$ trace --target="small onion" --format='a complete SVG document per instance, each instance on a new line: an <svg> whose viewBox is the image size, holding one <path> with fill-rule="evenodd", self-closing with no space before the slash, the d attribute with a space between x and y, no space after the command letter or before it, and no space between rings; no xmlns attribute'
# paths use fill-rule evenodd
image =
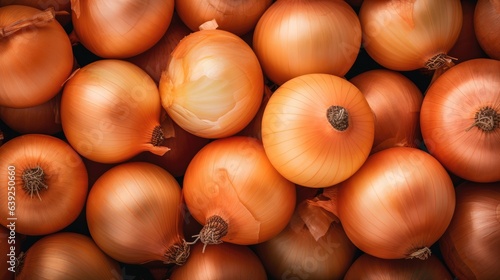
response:
<svg viewBox="0 0 500 280"><path fill-rule="evenodd" d="M3 80L0 84L0 106L19 108L31 107L39 105L48 101L60 92L65 81L71 73L74 61L72 47L68 36L60 24L54 20L55 13L53 8L43 11L32 7L20 5L10 5L0 8L0 76Z"/></svg>
<svg viewBox="0 0 500 280"><path fill-rule="evenodd" d="M452 173L464 179L479 182L491 182L500 181L500 173L498 167L500 163L500 115L500 70L500 61L480 58L466 61L456 65L434 81L428 89L424 98L421 110L420 121L423 139L429 152L435 157Z"/></svg>
<svg viewBox="0 0 500 280"><path fill-rule="evenodd" d="M494 59L500 60L500 43L499 45L500 37L500 0L478 0L475 8L474 17L474 29L479 43L488 56Z"/></svg>
<svg viewBox="0 0 500 280"><path fill-rule="evenodd" d="M484 183L464 182L456 187L456 206L455 213L449 227L441 238L439 243L442 255L445 262L454 275L459 279L500 279L500 270L498 260L498 252L500 252L500 182L490 183Z"/></svg>
<svg viewBox="0 0 500 280"><path fill-rule="evenodd" d="M132 63L121 60L108 59L95 61L81 68L69 79L64 88L61 101L61 119L63 131L68 141L78 153L91 160L104 163L115 163L127 160L145 150L161 156L168 151L168 147L160 146L163 140L163 134L160 123L161 104L157 86L149 75Z"/></svg>
<svg viewBox="0 0 500 280"><path fill-rule="evenodd" d="M219 279L258 280L266 280L267 276L262 263L252 250L246 246L224 243L217 246L210 247L205 250L203 244L199 243L193 245L190 255L186 263L182 266L175 267L169 279L172 280L214 280Z"/></svg>
<svg viewBox="0 0 500 280"><path fill-rule="evenodd" d="M405 259L394 259L390 260L377 258L368 254L363 254L354 262L347 272L345 276L344 280L357 280L362 279L367 280L390 279L428 279L453 280L452 276L443 263L434 254L425 260Z"/></svg>
<svg viewBox="0 0 500 280"><path fill-rule="evenodd" d="M189 254L188 244L184 241L182 230L181 195L181 189L174 177L162 168L150 163L140 162L119 164L105 172L93 185L89 194L86 207L86 216L90 233L95 242L103 251L114 259L124 263L139 264L154 261L162 261L167 264L172 263L180 264L184 263Z"/></svg>
<svg viewBox="0 0 500 280"><path fill-rule="evenodd" d="M162 74L159 87L163 107L174 121L187 131L195 135L206 138L221 138L233 135L242 130L252 119L258 110L262 100L264 85L264 80L261 68L258 60L251 48L238 36L226 31L205 29L190 34L179 43L171 54L171 59L166 70Z"/></svg>
<svg viewBox="0 0 500 280"><path fill-rule="evenodd" d="M0 207L0 223L5 226L9 223L8 217L16 217L16 232L28 235L42 235L52 233L61 230L72 223L83 210L88 190L88 176L84 163L80 157L69 144L55 137L41 134L26 134L14 138L0 147L0 184L6 188L0 195L0 201L5 207ZM12 204L12 197L15 197L15 203Z"/></svg>
<svg viewBox="0 0 500 280"><path fill-rule="evenodd" d="M31 134L33 133L53 135L62 131L62 127L59 114L60 110L61 92L50 100L37 106L24 108L20 108L0 107L0 118L11 128L17 132L23 134Z"/></svg>
<svg viewBox="0 0 500 280"><path fill-rule="evenodd" d="M218 244L223 241L241 245L249 245L263 242L275 236L285 228L294 210L296 200L295 185L282 177L273 167L269 161L260 142L256 138L240 136L233 136L215 140L203 147L195 156L190 163L186 171L183 182L183 192L186 205L189 211L198 222L204 226L197 237L205 244Z"/></svg>
<svg viewBox="0 0 500 280"><path fill-rule="evenodd" d="M404 71L415 70L422 68L433 70L451 66L452 59L446 55L454 45L460 33L462 25L462 12L460 0L448 0L444 1L428 0L393 1L364 0L360 8L359 17L364 35L363 44L368 54L381 65L392 70Z"/></svg>
<svg viewBox="0 0 500 280"><path fill-rule="evenodd" d="M307 74L289 80L275 91L269 100L263 114L262 123L262 139L266 154L273 165L285 178L301 186L320 188L330 186L345 180L359 169L369 155L374 139L374 116L365 97L353 84L340 77L327 74Z"/></svg>
<svg viewBox="0 0 500 280"><path fill-rule="evenodd" d="M286 1L276 1L269 7L259 20L254 32L253 47L262 65L265 74L269 79L278 84L282 84L291 78L310 73L324 73L342 76L346 74L353 65L359 52L361 44L361 28L359 20L352 7L344 1L318 0L291 0Z"/></svg>
<svg viewBox="0 0 500 280"><path fill-rule="evenodd" d="M414 147L418 147L421 142L421 136L419 122L420 112L423 96L418 87L409 79L397 72L383 69L377 69L364 72L348 80L357 87L363 94L367 100L375 116L375 133L373 146L371 152L373 153L386 148L398 146Z"/></svg>
<svg viewBox="0 0 500 280"><path fill-rule="evenodd" d="M96 0L71 0L72 22L74 27L73 31L77 41L94 54L103 58L125 58L140 54L150 48L158 42L167 30L171 21L174 10L174 0L124 0L118 1Z"/></svg>
<svg viewBox="0 0 500 280"><path fill-rule="evenodd" d="M426 259L431 253L429 248L441 237L451 221L455 205L455 197L454 188L450 177L444 168L437 160L427 153L419 149L406 147L394 147L372 154L367 160L363 166L350 178L338 185L338 216L349 239L362 251L378 258L393 259L413 258Z"/></svg>
<svg viewBox="0 0 500 280"><path fill-rule="evenodd" d="M225 30L240 36L250 32L255 26L262 15L271 4L273 0L252 0L254 1L243 0L175 0L175 6L176 10L183 22L193 31L197 31L202 24L213 19L216 20L221 30Z"/></svg>
<svg viewBox="0 0 500 280"><path fill-rule="evenodd" d="M86 280L90 279L97 280L122 279L119 263L102 252L92 239L87 236L81 234L69 232L59 232L44 237L37 241L29 248L21 259L20 270L16 276L17 280L32 279L61 279Z"/></svg>
<svg viewBox="0 0 500 280"><path fill-rule="evenodd" d="M277 236L265 242L255 245L255 251L261 259L269 274L275 279L341 279L352 264L357 249L348 238L341 225L336 221L336 217L313 204L313 200L304 200L298 206L288 226ZM314 232L322 228L318 233Z"/></svg>

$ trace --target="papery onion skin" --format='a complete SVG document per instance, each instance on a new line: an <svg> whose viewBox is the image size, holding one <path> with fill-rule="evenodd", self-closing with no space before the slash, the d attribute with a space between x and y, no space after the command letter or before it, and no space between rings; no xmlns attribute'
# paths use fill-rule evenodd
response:
<svg viewBox="0 0 500 280"><path fill-rule="evenodd" d="M500 60L500 12L500 1L496 0L478 0L476 6L474 14L474 28L478 41L482 48L488 55L490 57L494 59Z"/></svg>
<svg viewBox="0 0 500 280"><path fill-rule="evenodd" d="M427 153L419 149L406 147L394 147L372 154L367 160L363 166L350 178L338 185L338 214L347 235L354 244L364 252L379 258L388 259L418 258L425 259L429 253L428 249L441 237L451 221L455 205L455 195L452 181L444 168L437 160Z"/></svg>
<svg viewBox="0 0 500 280"><path fill-rule="evenodd" d="M356 280L363 279L367 280L386 279L429 279L452 280L452 276L440 259L432 254L427 260L394 259L390 260L377 258L367 254L361 254L352 265L346 273L344 280Z"/></svg>
<svg viewBox="0 0 500 280"><path fill-rule="evenodd" d="M117 261L132 264L141 264L152 261L173 262L172 258L178 257L177 252L171 252L176 245L188 250L179 253L189 253L189 249L186 245L182 234L181 189L174 177L162 168L150 163L142 162L133 162L120 164L105 172L95 183L92 187L87 200L86 211L87 222L91 236L103 251ZM179 264L186 259L179 259Z"/></svg>
<svg viewBox="0 0 500 280"><path fill-rule="evenodd" d="M334 185L346 179L357 171L369 155L373 143L375 126L373 114L366 99L360 91L351 83L342 78L327 74L307 74L289 80L275 91L268 102L262 118L262 140L267 156L275 168L287 179L299 185L307 187L321 188ZM335 106L344 108L347 113L340 113L336 115L342 117L348 125L343 131L335 127L329 122L328 111ZM337 117L333 116L332 121Z"/></svg>
<svg viewBox="0 0 500 280"><path fill-rule="evenodd" d="M28 26L21 30L5 37L0 36L0 76L3 80L0 84L0 106L16 108L23 108L36 106L48 101L60 92L65 81L71 73L74 60L70 40L62 26L55 20L47 19L45 23L40 23L36 26ZM17 21L31 18L43 11L32 7L20 5L11 5L0 8L0 29Z"/></svg>
<svg viewBox="0 0 500 280"><path fill-rule="evenodd" d="M299 215L294 215L288 226L277 236L265 242L255 245L254 249L269 273L274 279L342 279L352 263L357 249L348 238L343 229L341 224L337 222L333 222L326 233L316 241L311 233L311 229L306 226L303 221L297 220ZM318 216L314 211L307 214L313 219Z"/></svg>
<svg viewBox="0 0 500 280"><path fill-rule="evenodd" d="M172 52L170 61L160 80L159 88L163 107L174 121L185 130L200 137L209 138L221 138L231 136L242 130L252 119L258 110L262 100L264 85L264 77L258 60L251 48L239 37L229 32L215 29L217 30L201 30L190 34L181 41Z"/></svg>
<svg viewBox="0 0 500 280"><path fill-rule="evenodd" d="M78 153L91 160L103 163L116 163L125 161L144 151L162 155L169 151L167 147L160 146L162 133L159 128L160 122L161 104L157 86L149 75L137 66L129 62L121 60L108 59L95 61L79 69L65 85L61 101L61 119L63 131L68 141Z"/></svg>
<svg viewBox="0 0 500 280"><path fill-rule="evenodd" d="M20 108L0 107L0 119L12 129L21 134L44 134L53 135L62 131L62 127L59 112L61 96L61 92L48 101L37 106L25 108Z"/></svg>
<svg viewBox="0 0 500 280"><path fill-rule="evenodd" d="M382 66L391 70L404 71L416 70L422 68L440 68L444 65L427 66L427 62L432 58L442 54L446 55L455 43L460 33L462 25L462 10L460 0L436 1L432 0L389 1L369 0L364 0L361 6L359 16L363 32L363 46L371 57Z"/></svg>
<svg viewBox="0 0 500 280"><path fill-rule="evenodd" d="M454 275L459 279L496 279L500 278L500 270L498 264L498 253L500 249L500 182L490 183L484 183L464 182L456 187L457 204L454 216L447 230L441 238L439 242L441 253L445 262Z"/></svg>
<svg viewBox="0 0 500 280"><path fill-rule="evenodd" d="M267 276L262 263L252 250L246 246L224 243L209 247L203 251L203 244L197 243L192 247L190 256L185 264L182 266L175 267L169 279L174 280L179 280L183 279L196 280L235 279L248 280L266 280Z"/></svg>
<svg viewBox="0 0 500 280"><path fill-rule="evenodd" d="M413 147L418 147L422 141L419 122L420 112L423 96L418 87L409 79L402 74L394 71L383 69L377 69L364 72L348 80L357 87L363 94L367 100L375 116L375 132L374 141L371 153L379 151L386 148L398 146Z"/></svg>
<svg viewBox="0 0 500 280"><path fill-rule="evenodd" d="M269 79L278 84L282 84L291 78L310 73L324 73L342 76L348 72L354 63L359 52L361 44L361 28L359 20L351 6L343 1L316 0L312 1L306 0L295 0L291 1L276 1L267 9L258 22L254 32L253 47L262 65L265 74Z"/></svg>
<svg viewBox="0 0 500 280"><path fill-rule="evenodd" d="M245 34L253 29L264 12L271 4L273 0L255 0L253 1L243 0L175 0L175 6L176 10L183 21L193 32L199 30L199 26L208 21L215 19L219 25L219 29L228 31L240 36Z"/></svg>
<svg viewBox="0 0 500 280"><path fill-rule="evenodd" d="M473 59L458 64L438 78L428 89L422 103L420 122L423 139L429 152L435 157L452 173L466 180L481 182L494 182L500 180L500 174L498 167L500 163L500 97L500 75L500 61L489 59ZM496 112L496 116L485 116L487 124L491 124L491 130L487 131L473 124L481 125L485 120L477 120L476 114L487 108L491 108L490 113Z"/></svg>
<svg viewBox="0 0 500 280"><path fill-rule="evenodd" d="M114 260L101 251L92 239L86 235L69 232L58 232L44 237L34 243L26 252L21 261L20 270L16 276L16 279L65 279L84 280L93 279L98 280L121 279L121 270L118 262Z"/></svg>
<svg viewBox="0 0 500 280"><path fill-rule="evenodd" d="M263 242L275 236L285 228L294 210L296 200L295 185L281 176L272 166L268 159L260 142L256 138L240 136L233 136L215 140L203 147L191 161L186 171L183 182L183 193L186 205L193 216L200 224L206 226L208 219L215 215L220 216L227 224L227 234L221 237L221 241L242 245L249 245ZM209 244L207 250L211 249Z"/></svg>
<svg viewBox="0 0 500 280"><path fill-rule="evenodd" d="M171 21L174 10L174 0L134 0L120 1L92 0L71 0L72 20L74 31L79 42L87 49L96 55L103 58L125 58L137 55L147 50L157 43L167 30Z"/></svg>
<svg viewBox="0 0 500 280"><path fill-rule="evenodd" d="M72 148L69 144L58 138L51 136L39 134L28 134L15 137L0 147L0 183L5 187L14 185L15 189L11 192L15 192L15 202L16 232L28 235L45 235L61 230L72 223L76 219L83 209L87 195L88 187L88 178L85 166L81 158ZM0 202L6 206L1 208L0 216L2 219L1 224L5 226L10 223L6 218L12 216L7 206L9 201L11 201L13 194L6 191L0 194Z"/></svg>

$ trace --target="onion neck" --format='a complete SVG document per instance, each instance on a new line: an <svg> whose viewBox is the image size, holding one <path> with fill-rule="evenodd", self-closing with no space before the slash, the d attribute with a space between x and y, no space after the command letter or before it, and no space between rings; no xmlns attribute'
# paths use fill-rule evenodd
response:
<svg viewBox="0 0 500 280"><path fill-rule="evenodd" d="M36 167L25 169L22 174L23 185L22 187L25 192L29 194L31 198L36 194L41 201L40 192L45 189L48 189L48 184L47 186L44 170L39 166Z"/></svg>
<svg viewBox="0 0 500 280"><path fill-rule="evenodd" d="M485 106L477 111L474 117L474 123L465 130L468 131L474 127L476 127L480 130L485 133L489 133L494 131L500 128L500 114L496 110L489 106Z"/></svg>
<svg viewBox="0 0 500 280"><path fill-rule="evenodd" d="M48 8L46 10L36 14L29 18L19 20L9 25L0 28L0 39L7 37L23 29L34 26L39 26L47 24L54 20L56 13L54 8Z"/></svg>
<svg viewBox="0 0 500 280"><path fill-rule="evenodd" d="M164 263L167 264L175 264L180 266L184 264L187 260L190 254L190 247L188 243L183 239L180 243L177 243L169 247L167 251L165 252L164 257Z"/></svg>
<svg viewBox="0 0 500 280"><path fill-rule="evenodd" d="M422 260L424 260L428 259L431 255L431 251L428 247L424 247L420 249L419 249L408 255L407 259L412 259L416 258Z"/></svg>
<svg viewBox="0 0 500 280"><path fill-rule="evenodd" d="M338 131L345 131L349 126L349 115L347 109L341 106L330 106L327 110L326 114L328 122L330 123L332 127Z"/></svg>
<svg viewBox="0 0 500 280"><path fill-rule="evenodd" d="M228 231L228 223L221 217L217 215L213 215L207 219L206 223L201 230L199 234L195 236L196 240L189 244L194 244L199 239L204 245L202 252L204 252L207 245L218 244L222 243L222 238L227 235Z"/></svg>

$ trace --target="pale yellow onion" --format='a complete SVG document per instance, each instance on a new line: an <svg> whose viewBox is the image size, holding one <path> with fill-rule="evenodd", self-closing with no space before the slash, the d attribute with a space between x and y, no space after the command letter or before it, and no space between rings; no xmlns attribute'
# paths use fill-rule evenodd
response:
<svg viewBox="0 0 500 280"><path fill-rule="evenodd" d="M90 234L100 248L111 257L121 262L135 264L140 264L153 261L161 261L167 264L171 263L182 264L189 254L189 247L184 240L182 230L182 199L180 186L172 175L160 167L150 163L140 162L132 162L120 164L108 170L94 183L89 194L86 207L86 217Z"/></svg>
<svg viewBox="0 0 500 280"><path fill-rule="evenodd" d="M71 73L74 61L72 47L68 36L63 28L55 19L55 13L53 9L43 11L28 6L18 5L11 5L0 8L0 106L18 108L33 107L48 101L60 92L65 81Z"/></svg>
<svg viewBox="0 0 500 280"><path fill-rule="evenodd" d="M71 0L73 31L75 36L80 43L93 53L104 58L124 58L133 56L142 53L159 41L168 28L174 11L174 0L124 0L118 1L96 0Z"/></svg>
<svg viewBox="0 0 500 280"><path fill-rule="evenodd" d="M64 88L60 108L63 131L68 141L78 153L91 160L104 163L112 163L121 162L131 158L143 151L148 151L162 156L168 151L167 147L160 146L163 139L163 134L160 125L161 104L157 86L149 75L137 66L127 61L110 59L96 61L81 68L68 80Z"/></svg>
<svg viewBox="0 0 500 280"><path fill-rule="evenodd" d="M26 252L22 258L18 273L15 278L19 280L28 279L61 279L84 280L92 279L97 280L121 279L122 275L120 267L118 262L107 255L100 249L90 237L82 234L70 232L58 232L44 237L34 243Z"/></svg>
<svg viewBox="0 0 500 280"><path fill-rule="evenodd" d="M220 29L228 31L240 36L250 32L255 26L262 15L271 4L273 0L255 0L251 1L245 0L175 0L175 7L177 12L185 24L193 31L197 31L204 22L214 19L217 21Z"/></svg>
<svg viewBox="0 0 500 280"><path fill-rule="evenodd" d="M420 108L422 104L423 94L413 82L402 74L394 71L383 69L374 69L359 74L349 80L352 83L361 91L367 100L375 116L375 137L371 153L395 146L418 147L422 141L419 122L420 114Z"/></svg>
<svg viewBox="0 0 500 280"><path fill-rule="evenodd" d="M192 33L183 39L176 47L172 53L168 67L161 76L159 88L163 107L175 123L187 131L195 135L206 138L220 138L233 135L242 130L255 116L261 103L264 89L264 80L262 71L258 60L251 48L238 36L227 31L216 30L202 30Z"/></svg>
<svg viewBox="0 0 500 280"><path fill-rule="evenodd" d="M374 122L374 116L365 97L353 84L342 78L328 74L307 74L292 79L283 84L272 94L264 111L262 119L262 140L267 156L275 168L286 178L296 184L306 187L322 188L334 185L348 178L360 168L368 157L373 144L375 127Z"/></svg>
<svg viewBox="0 0 500 280"><path fill-rule="evenodd" d="M383 66L392 70L405 71L427 68L431 70L440 68L444 66L451 65L452 61L446 54L454 45L460 33L462 25L462 10L460 0L449 0L443 1L425 0L392 1L366 0L361 5L359 16L363 32L363 45L369 55L377 62Z"/></svg>
<svg viewBox="0 0 500 280"><path fill-rule="evenodd" d="M261 17L255 28L253 40L253 47L262 65L264 72L269 79L278 84L282 84L286 81L297 76L310 73L326 73L341 76L345 75L353 65L359 52L362 38L360 22L352 7L344 1L318 0L284 0L274 2Z"/></svg>

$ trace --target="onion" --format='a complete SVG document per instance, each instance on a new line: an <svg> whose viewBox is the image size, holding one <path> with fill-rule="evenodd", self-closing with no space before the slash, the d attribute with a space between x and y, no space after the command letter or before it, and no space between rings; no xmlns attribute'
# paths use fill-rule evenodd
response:
<svg viewBox="0 0 500 280"><path fill-rule="evenodd" d="M456 206L455 213L449 227L441 238L439 243L442 255L445 262L454 275L459 279L500 279L500 272L498 260L498 252L500 252L500 182L490 183L484 183L464 182L456 187Z"/></svg>
<svg viewBox="0 0 500 280"><path fill-rule="evenodd" d="M21 134L46 134L53 135L62 131L62 127L59 113L61 96L61 92L49 100L42 104L33 107L21 108L0 107L0 118L12 129Z"/></svg>
<svg viewBox="0 0 500 280"><path fill-rule="evenodd" d="M167 67L170 56L170 54L177 45L183 38L191 33L191 30L180 20L178 16L174 13L172 20L166 32L154 46L143 52L125 60L132 62L138 66L151 76L158 85L162 74L162 73Z"/></svg>
<svg viewBox="0 0 500 280"><path fill-rule="evenodd" d="M204 250L204 246L200 243L193 245L190 256L185 264L182 266L175 267L169 279L171 280L182 279L199 280L214 279L264 280L268 278L261 262L252 250L245 246L226 243L211 247Z"/></svg>
<svg viewBox="0 0 500 280"><path fill-rule="evenodd" d="M459 36L455 44L452 48L448 53L448 56L458 58L457 62L461 62L472 59L485 57L486 55L479 44L476 35L474 28L474 16L477 0L461 0L462 9L463 15L463 22L461 31Z"/></svg>
<svg viewBox="0 0 500 280"><path fill-rule="evenodd" d="M58 22L64 27L65 27L71 23L71 5L70 0L53 0L49 1L31 0L3 0L0 2L0 6L15 5L23 5L28 6L42 10L48 9L49 8L53 8L55 11L55 17Z"/></svg>
<svg viewBox="0 0 500 280"><path fill-rule="evenodd" d="M184 263L189 254L189 246L184 240L182 232L181 190L179 185L172 175L160 167L153 164L143 162L121 163L110 169L101 176L92 187L87 200L86 209L86 214L89 231L96 244L107 254L117 261L133 264L140 264L152 261L162 261L167 264L172 263L180 264Z"/></svg>
<svg viewBox="0 0 500 280"><path fill-rule="evenodd" d="M262 65L265 75L271 80L278 84L282 84L291 78L310 73L324 73L342 76L346 74L354 63L359 52L361 43L361 28L359 20L352 7L344 1L316 0L295 0L291 1L276 1L269 7L259 20L254 31L253 47Z"/></svg>
<svg viewBox="0 0 500 280"><path fill-rule="evenodd" d="M251 48L239 37L227 31L206 29L192 33L183 39L172 52L168 67L162 74L159 86L163 107L174 121L187 131L195 135L206 138L221 138L233 135L243 129L252 119L258 110L262 100L264 84L262 71L258 60Z"/></svg>
<svg viewBox="0 0 500 280"><path fill-rule="evenodd" d="M296 199L295 186L279 174L273 167L267 158L261 143L256 138L240 136L234 136L226 138L217 139L203 147L195 156L190 163L185 174L183 184L183 193L186 205L189 211L198 222L204 226L198 237L204 244L218 244L224 241L241 245L250 245L263 242L275 236L285 228L294 210Z"/></svg>
<svg viewBox="0 0 500 280"><path fill-rule="evenodd" d="M166 122L173 127L173 135L170 137L165 136L162 145L170 148L170 151L161 156L153 154L149 152L143 152L131 160L136 161L144 161L156 164L166 170L175 177L179 177L183 176L189 164L192 159L200 149L211 141L208 139L196 136L186 131L170 119L164 110L162 110L162 117L163 121L161 121L162 126L167 126ZM167 131L170 128L163 128L163 131Z"/></svg>
<svg viewBox="0 0 500 280"><path fill-rule="evenodd" d="M0 256L0 279L7 280L15 280L15 275L16 269L18 265L18 258L25 240L26 236L20 234L15 232L15 227L7 228L3 226L0 226L0 252L2 253Z"/></svg>
<svg viewBox="0 0 500 280"><path fill-rule="evenodd" d="M479 44L489 57L500 60L500 43L499 45L500 37L500 0L478 0L475 8L474 17L474 28Z"/></svg>
<svg viewBox="0 0 500 280"><path fill-rule="evenodd" d="M193 31L199 30L199 26L208 21L215 19L221 30L225 30L240 36L245 34L253 29L262 15L271 4L273 0L253 0L255 1L239 0L175 0L175 6L176 10L183 22Z"/></svg>
<svg viewBox="0 0 500 280"><path fill-rule="evenodd" d="M500 180L500 174L498 167L500 163L500 105L500 75L500 61L491 59L472 59L455 66L437 79L428 89L423 101L420 120L423 139L429 152L435 157L452 173L466 180L481 182L494 182Z"/></svg>
<svg viewBox="0 0 500 280"><path fill-rule="evenodd" d="M63 131L68 141L78 153L91 160L104 163L115 163L127 160L145 150L161 156L168 151L167 147L160 146L163 140L163 133L160 126L160 115L161 105L158 89L151 77L141 69L133 64L122 60L108 59L110 60L98 60L83 67L74 74L65 85L61 102L61 118Z"/></svg>
<svg viewBox="0 0 500 280"><path fill-rule="evenodd" d="M345 276L344 280L374 279L429 279L452 280L453 278L443 263L435 256L430 256L427 260L394 259L390 260L377 258L367 254L362 254L352 265Z"/></svg>
<svg viewBox="0 0 500 280"><path fill-rule="evenodd" d="M127 0L123 1L89 0L82 1L78 0L71 0L72 22L74 27L73 34L77 41L94 54L103 58L125 58L137 55L147 50L157 43L166 32L170 24L174 10L174 0Z"/></svg>
<svg viewBox="0 0 500 280"><path fill-rule="evenodd" d="M60 230L72 223L78 216L83 208L88 190L86 169L81 158L66 142L52 136L37 134L25 134L12 139L0 147L0 185L6 186L6 190L0 193L0 202L6 207L1 207L0 215L1 219L0 223L5 226L11 222L10 218L16 219L15 224L16 232L28 235L42 235L52 233Z"/></svg>
<svg viewBox="0 0 500 280"><path fill-rule="evenodd" d="M374 139L374 116L365 97L354 85L342 78L327 74L307 74L289 80L275 91L268 102L262 118L262 139L266 154L273 165L285 178L301 186L320 188L330 186L345 180L359 169L369 155Z"/></svg>
<svg viewBox="0 0 500 280"><path fill-rule="evenodd" d="M359 16L363 32L363 45L369 55L381 65L392 70L404 71L415 70L422 68L430 70L440 69L452 66L452 59L446 55L454 45L460 33L462 25L462 12L460 0L438 1L432 0L390 1L364 0L361 6Z"/></svg>
<svg viewBox="0 0 500 280"><path fill-rule="evenodd" d="M441 237L451 221L455 205L455 195L452 181L443 166L434 158L422 150L406 147L394 147L372 154L358 172L345 181L338 185L338 216L349 239L360 249L366 253L379 258L390 259L414 258L425 259L431 254L430 247Z"/></svg>
<svg viewBox="0 0 500 280"><path fill-rule="evenodd" d="M273 279L342 279L344 275L352 263L357 249L348 238L335 216L314 204L316 198L302 201L296 209L294 215L286 228L275 237L265 242L255 245L255 249L266 269Z"/></svg>
<svg viewBox="0 0 500 280"><path fill-rule="evenodd" d="M356 86L363 94L367 100L370 107L375 115L375 132L372 153L388 148L397 146L414 147L418 147L421 142L421 136L419 122L420 112L423 96L418 87L409 79L403 75L394 71L383 69L377 69L364 72L350 79L350 82Z"/></svg>
<svg viewBox="0 0 500 280"><path fill-rule="evenodd" d="M20 270L15 278L19 280L26 279L79 279L83 280L90 279L96 280L121 279L120 267L118 263L102 252L92 239L87 236L81 234L68 232L59 232L44 237L34 243L27 251L21 259Z"/></svg>
<svg viewBox="0 0 500 280"><path fill-rule="evenodd" d="M71 75L74 59L70 41L64 29L54 18L55 14L54 9L50 9L43 11L31 7L19 5L11 5L0 8L0 76L3 80L0 84L0 106L19 108L32 107L47 102L61 91L63 83Z"/></svg>

